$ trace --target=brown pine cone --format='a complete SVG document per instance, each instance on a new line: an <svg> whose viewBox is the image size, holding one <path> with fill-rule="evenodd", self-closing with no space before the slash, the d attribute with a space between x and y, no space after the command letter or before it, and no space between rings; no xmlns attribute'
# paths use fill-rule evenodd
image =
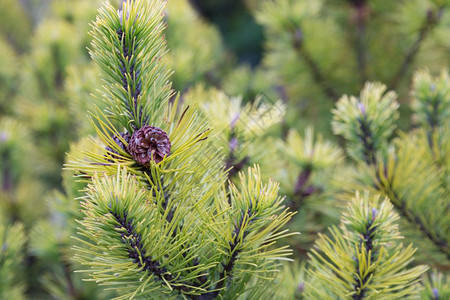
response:
<svg viewBox="0 0 450 300"><path fill-rule="evenodd" d="M128 151L133 157L136 161L145 166L149 166L152 159L157 163L159 163L163 160L164 156L170 155L171 144L168 135L162 130L160 128L146 125L134 132L129 142L128 147Z"/></svg>

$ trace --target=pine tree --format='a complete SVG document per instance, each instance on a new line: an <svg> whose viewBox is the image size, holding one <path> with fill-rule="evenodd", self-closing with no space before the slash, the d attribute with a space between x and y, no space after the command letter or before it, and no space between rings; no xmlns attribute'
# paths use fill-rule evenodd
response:
<svg viewBox="0 0 450 300"><path fill-rule="evenodd" d="M169 80L170 72L162 59L167 50L162 35L164 1L126 1L118 12L108 4L102 7L92 30L93 41L91 55L103 72L103 98L106 104L104 111L97 109L93 114L93 123L99 138L91 140L97 150L83 152L83 159L74 159L67 166L78 173L80 178L89 183L81 202L83 217L80 222L75 259L84 265L94 281L116 291L118 299L149 296L153 298L230 299L254 297L264 292L264 282L273 277L278 265L277 260L290 254L288 247L274 247L276 241L288 233L280 229L293 215L282 206L282 198L277 195L278 185L273 180L263 185L257 167L250 168L246 174L241 173L239 184L230 183L225 188L226 176L221 149L212 146L219 141L211 132L201 112L187 106L181 107L176 98L172 103L173 93Z"/></svg>
<svg viewBox="0 0 450 300"><path fill-rule="evenodd" d="M445 299L449 297L449 209L450 91L448 70L438 71L448 63L449 0L373 1L242 0L265 31L265 49L263 61L254 67L240 61L227 43L226 34L200 16L186 0L111 1L101 9L90 36L86 34L100 1L81 0L19 1L4 0L0 5L0 106L0 260L0 298L109 299L147 298L166 299L397 299ZM429 66L413 75L412 69ZM292 247L295 263L288 260ZM67 165L60 177L61 162Z"/></svg>

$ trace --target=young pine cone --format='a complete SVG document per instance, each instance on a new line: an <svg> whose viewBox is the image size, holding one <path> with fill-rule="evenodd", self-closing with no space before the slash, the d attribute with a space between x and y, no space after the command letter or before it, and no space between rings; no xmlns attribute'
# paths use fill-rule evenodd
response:
<svg viewBox="0 0 450 300"><path fill-rule="evenodd" d="M152 159L157 163L159 163L163 160L164 156L168 156L170 154L171 144L168 135L164 131L157 127L145 125L138 130L134 132L129 142L128 147L128 151L133 157L136 161L145 166L149 166Z"/></svg>

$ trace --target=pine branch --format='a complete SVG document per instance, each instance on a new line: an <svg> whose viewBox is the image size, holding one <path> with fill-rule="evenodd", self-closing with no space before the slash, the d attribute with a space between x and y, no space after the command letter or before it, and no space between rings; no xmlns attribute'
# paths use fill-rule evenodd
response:
<svg viewBox="0 0 450 300"><path fill-rule="evenodd" d="M376 298L397 299L416 296L420 291L417 285L421 275L427 270L427 266L419 266L412 268L408 268L415 250L411 246L405 247L396 241L401 237L394 222L399 218L392 211L393 207L387 198L381 201L378 196L371 197L366 191L363 196L357 193L343 214L340 228L333 227L330 229L331 237L320 235L314 250L311 251L308 271L310 275L309 280L306 285L306 296L312 299L357 299Z"/></svg>
<svg viewBox="0 0 450 300"><path fill-rule="evenodd" d="M441 251L446 254L447 258L450 259L450 250L449 246L445 240L438 237L432 234L432 229L429 229L422 221L418 214L411 210L406 207L406 203L405 199L401 197L393 190L391 186L385 186L385 182L378 180L377 185L381 186L383 191L391 200L395 207L402 217L404 217L409 223L414 225L420 230L422 234L426 237Z"/></svg>
<svg viewBox="0 0 450 300"><path fill-rule="evenodd" d="M428 10L424 21L418 34L417 38L406 53L404 59L400 65L398 69L394 74L395 74L392 78L389 85L389 89L396 89L406 74L408 70L412 65L418 53L423 42L430 33L438 24L444 12L444 6L437 8L437 11Z"/></svg>
<svg viewBox="0 0 450 300"><path fill-rule="evenodd" d="M446 240L434 234L435 230L428 224L425 224L420 217L417 211L411 209L408 203L409 201L403 197L400 196L392 186L393 184L394 176L390 177L386 177L382 174L378 174L377 179L376 185L380 187L383 192L389 197L397 210L406 220L417 227L422 233L425 236L443 253L450 259L450 248Z"/></svg>
<svg viewBox="0 0 450 300"><path fill-rule="evenodd" d="M393 101L394 97L382 97L382 90L368 85L362 90L360 102L355 98L348 99L345 95L338 103L333 123L334 132L344 135L352 146L348 148L349 154L357 161L365 163L373 172L370 184L375 186L379 191L388 196L400 214L411 224L419 229L421 233L425 236L443 253L448 257L450 252L447 240L440 230L441 224L446 218L446 212L432 217L426 213L439 205L445 197L445 193L440 186L439 173L435 171L434 160L429 157L428 149L424 149L420 145L420 135L404 137L395 144L396 152L387 151L388 139L394 128L392 116L396 116L397 105ZM428 177L428 184L423 183L424 179L420 178L415 174ZM422 207L424 199L428 199L426 207ZM431 106L424 103L423 107L429 108ZM429 189L434 186L433 195Z"/></svg>
<svg viewBox="0 0 450 300"><path fill-rule="evenodd" d="M279 176L288 177L283 180L292 184L285 187L285 192L288 196L290 206L293 211L298 211L306 202L310 197L317 198L313 196L322 196L328 181L321 176L322 173L327 173L331 176L332 170L342 162L343 158L343 154L340 148L328 141L324 141L321 135L315 135L312 127L309 127L305 130L304 137L294 130L289 131L285 142L278 141L277 147L281 157L286 158L286 163L278 168L282 169ZM322 177L320 181L315 181L314 176ZM303 252L305 245L301 247L296 247ZM290 175L280 175L284 173Z"/></svg>
<svg viewBox="0 0 450 300"><path fill-rule="evenodd" d="M252 203L250 203L250 206L246 212L242 212L242 215L240 219L234 227L233 236L232 240L229 242L230 250L229 252L231 255L228 260L228 261L224 266L222 273L221 278L225 278L225 274L231 274L233 270L237 257L242 250L239 246L243 244L245 239L249 232L249 231L244 229L252 224L252 220L255 215L252 208Z"/></svg>
<svg viewBox="0 0 450 300"><path fill-rule="evenodd" d="M376 153L375 144L374 146L375 141L372 135L372 133L370 129L370 123L371 121L366 120L366 116L363 112L363 116L362 118L358 118L359 128L360 126L360 131L358 135L363 145L363 151L364 159L367 164L371 164L376 165Z"/></svg>
<svg viewBox="0 0 450 300"><path fill-rule="evenodd" d="M218 282L219 282L214 291L204 294L198 297L199 300L210 300L215 299L219 296L220 291L225 285L228 276L231 276L238 256L243 249L242 246L244 242L245 238L249 232L245 230L250 223L254 215L250 207L246 212L243 213L239 221L235 224L233 232L233 236L229 243L228 257L227 261L223 266L223 271L220 273Z"/></svg>
<svg viewBox="0 0 450 300"><path fill-rule="evenodd" d="M372 218L368 220L363 231L362 237L360 239L360 251L365 251L367 257L369 257L370 261L376 261L375 252L373 248L373 244L377 242L373 239L377 229L377 226L372 226L376 216L377 211L374 207L372 210ZM366 285L368 281L373 274L370 272L361 280L358 279L358 275L361 274L359 260L357 260L355 280L356 282L354 285L354 293L352 298L356 300L360 300L364 299L367 289Z"/></svg>
<svg viewBox="0 0 450 300"><path fill-rule="evenodd" d="M334 115L332 123L333 132L346 138L347 142L347 150L350 156L357 161L363 161L369 164L376 165L376 157L379 155L386 156L388 145L388 139L391 135L395 127L394 121L398 118L396 95L393 91L386 92L386 86L380 83L366 83L360 94L359 98L353 96L349 97L345 95L337 102L336 108L332 111Z"/></svg>
<svg viewBox="0 0 450 300"><path fill-rule="evenodd" d="M154 204L147 207L139 207L147 195L133 179L123 172L117 179L107 178L95 178L87 201L83 205L86 217L81 224L85 227L79 232L94 243L91 247L83 250L78 246L74 247L80 252L76 257L82 264L90 260L91 255L95 255L95 247L103 247L102 258L96 265L105 267L105 271L93 272L99 281L112 282L116 281L115 276L111 277L108 273L115 270L123 275L118 278L128 279L128 285L117 288L124 292L124 296L128 295L141 285L139 278L142 272L150 278L156 277L160 280L153 281L145 280L142 292L143 296L152 291L156 287L165 287L166 291L177 290L187 294L197 293L202 288L196 288L192 281L184 279L189 263L193 258L186 247L188 236L182 238L173 236L177 220L173 220L169 226L165 226L162 232L148 232L148 228L155 227L144 224L159 224L166 217L151 207L158 206ZM206 270L203 264L200 268L190 273L189 277L194 279L202 274ZM177 264L172 263L164 256L175 257L184 253L184 259ZM130 261L126 264L136 265L123 268L123 261ZM93 231L97 233L96 237L92 236ZM108 243L117 246L107 247ZM80 240L84 245L88 242ZM148 247L149 243L153 244L153 247ZM102 224L98 223L100 217ZM164 239L167 242L161 243Z"/></svg>
<svg viewBox="0 0 450 300"><path fill-rule="evenodd" d="M123 87L125 91L131 90L131 96L133 100L132 107L130 107L130 103L126 102L127 109L130 115L133 115L135 111L139 111L139 117L137 122L142 119L142 107L138 107L138 96L140 96L142 87L142 82L140 79L133 83L132 75L133 77L136 65L134 60L130 61L132 56L135 51L134 44L130 50L126 44L127 37L120 27L117 31L117 34L120 41L122 41L122 49L123 55L120 59L121 65L120 69L121 73ZM141 121L144 125L148 123L148 117ZM136 72L136 77L139 78L139 72L140 71ZM133 129L135 130L139 128L135 125Z"/></svg>
<svg viewBox="0 0 450 300"><path fill-rule="evenodd" d="M305 188L305 186L311 175L312 170L311 166L306 166L301 172L298 177L297 180L294 191L294 195L302 195Z"/></svg>
<svg viewBox="0 0 450 300"><path fill-rule="evenodd" d="M162 23L164 3L160 2L152 2L138 1L134 4L128 1L123 3L123 7L118 14L112 6L106 6L102 8L96 22L93 27L91 34L94 38L92 45L91 56L99 65L104 72L105 84L103 88L106 103L108 107L107 111L110 118L116 119L131 133L145 125L155 123L155 116L161 113L161 109L173 94L170 87L169 77L170 73L161 60L166 51L166 46L161 33L164 28L164 23ZM151 4L153 9L148 9ZM151 96L152 101L148 101Z"/></svg>
<svg viewBox="0 0 450 300"><path fill-rule="evenodd" d="M443 70L440 76L436 78L432 77L429 71L424 70L416 73L413 80L413 95L414 97L411 105L417 125L427 130L428 143L433 155L436 159L438 164L442 165L441 158L436 155L435 147L439 147L436 142L439 144L439 140L443 140L440 133L440 128L448 126L450 115L450 82L448 70Z"/></svg>
<svg viewBox="0 0 450 300"><path fill-rule="evenodd" d="M216 146L220 139L212 135L204 113L179 106L178 97L169 102L171 93L166 70L160 63L160 55L166 53L161 31L164 27L162 16L164 2L160 0L132 2L128 0L118 14L109 4L102 8L92 31L94 38L92 56L105 72L104 100L109 105L104 112L99 109L92 113L98 138L92 140L97 150L87 151L72 160L68 167L82 174L83 178L91 182L82 201L83 218L80 223L76 260L87 266L92 280L104 285L109 285L120 294L118 299L152 295L154 299L173 298L209 299L231 297L245 291L250 282L265 281L277 266L273 261L290 254L286 247L273 248L274 242L288 234L280 228L288 222L292 214L283 209L282 200L277 194L277 183L261 184L259 168L250 169L248 177L242 175L239 189L230 183L230 205L224 188L226 177L223 167L225 154L222 148ZM248 114L241 114L240 118L247 128L243 132L263 131L274 117L261 114L261 106L247 107ZM241 112L240 98L229 102L221 98L217 103ZM224 111L214 107L214 113L223 115ZM233 222L237 214L242 216L242 220Z"/></svg>
<svg viewBox="0 0 450 300"><path fill-rule="evenodd" d="M168 282L173 281L174 277L168 271L166 267L162 267L158 261L152 259L152 255L147 255L142 239L142 234L136 233L133 224L133 220L127 218L127 213L125 212L122 217L117 212L110 211L110 214L114 216L118 224L116 227L120 230L125 229L125 232L121 233L122 242L128 246L128 257L132 259L132 261L138 265L142 272L148 272L157 276L161 280ZM174 286L173 288L178 290L189 291L189 289L185 286ZM187 283L187 285L193 285L188 283Z"/></svg>
<svg viewBox="0 0 450 300"><path fill-rule="evenodd" d="M302 30L299 28L295 28L291 33L293 41L292 45L300 59L304 61L306 65L309 69L311 73L312 77L316 83L323 91L328 98L333 102L339 99L339 95L330 84L330 81L328 80L320 69L320 67L317 63L311 56L309 52L305 48L303 44L304 42L303 40L304 38Z"/></svg>
<svg viewBox="0 0 450 300"><path fill-rule="evenodd" d="M249 269L245 267L249 265L258 266L254 271L259 272L265 267L262 260L264 256L264 250L279 238L279 233L283 236L288 236L283 232L277 233L273 235L267 233L276 231L288 222L292 214L287 212L280 204L278 197L275 197L274 190L278 187L271 182L266 186L259 186L258 181L259 173L254 173L257 169L248 169L248 177L240 172L240 186L239 190L233 183L230 183L230 194L229 198L232 211L228 212L230 218L227 222L232 223L230 227L230 231L224 232L219 232L222 236L221 240L224 248L223 260L220 267L221 271L217 272L219 268L215 269L217 280L217 285L211 287L211 291L202 295L197 298L202 300L211 299L215 299L219 297L234 297L236 294L227 289L240 280L249 281L249 276L245 273L253 271L253 268ZM280 257L286 255L284 248L270 250L271 255L280 255ZM271 212L279 211L276 221L269 223L268 216ZM243 194L244 191L249 194ZM248 187L248 191L244 190Z"/></svg>
<svg viewBox="0 0 450 300"><path fill-rule="evenodd" d="M291 207L293 211L298 211L301 207L304 201L310 196L314 194L322 192L322 188L308 183L312 174L312 166L307 165L299 174L294 188L293 194L293 198L291 203Z"/></svg>

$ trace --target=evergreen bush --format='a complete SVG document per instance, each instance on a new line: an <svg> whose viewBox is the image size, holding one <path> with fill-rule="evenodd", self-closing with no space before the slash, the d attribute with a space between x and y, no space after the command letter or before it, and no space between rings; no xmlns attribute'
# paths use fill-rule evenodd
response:
<svg viewBox="0 0 450 300"><path fill-rule="evenodd" d="M151 0L99 1L77 0L17 1L3 0L0 4L0 220L0 299L447 299L450 294L449 268L450 264L450 120L449 41L449 0L369 1L245 0L236 5L225 1Z"/></svg>

